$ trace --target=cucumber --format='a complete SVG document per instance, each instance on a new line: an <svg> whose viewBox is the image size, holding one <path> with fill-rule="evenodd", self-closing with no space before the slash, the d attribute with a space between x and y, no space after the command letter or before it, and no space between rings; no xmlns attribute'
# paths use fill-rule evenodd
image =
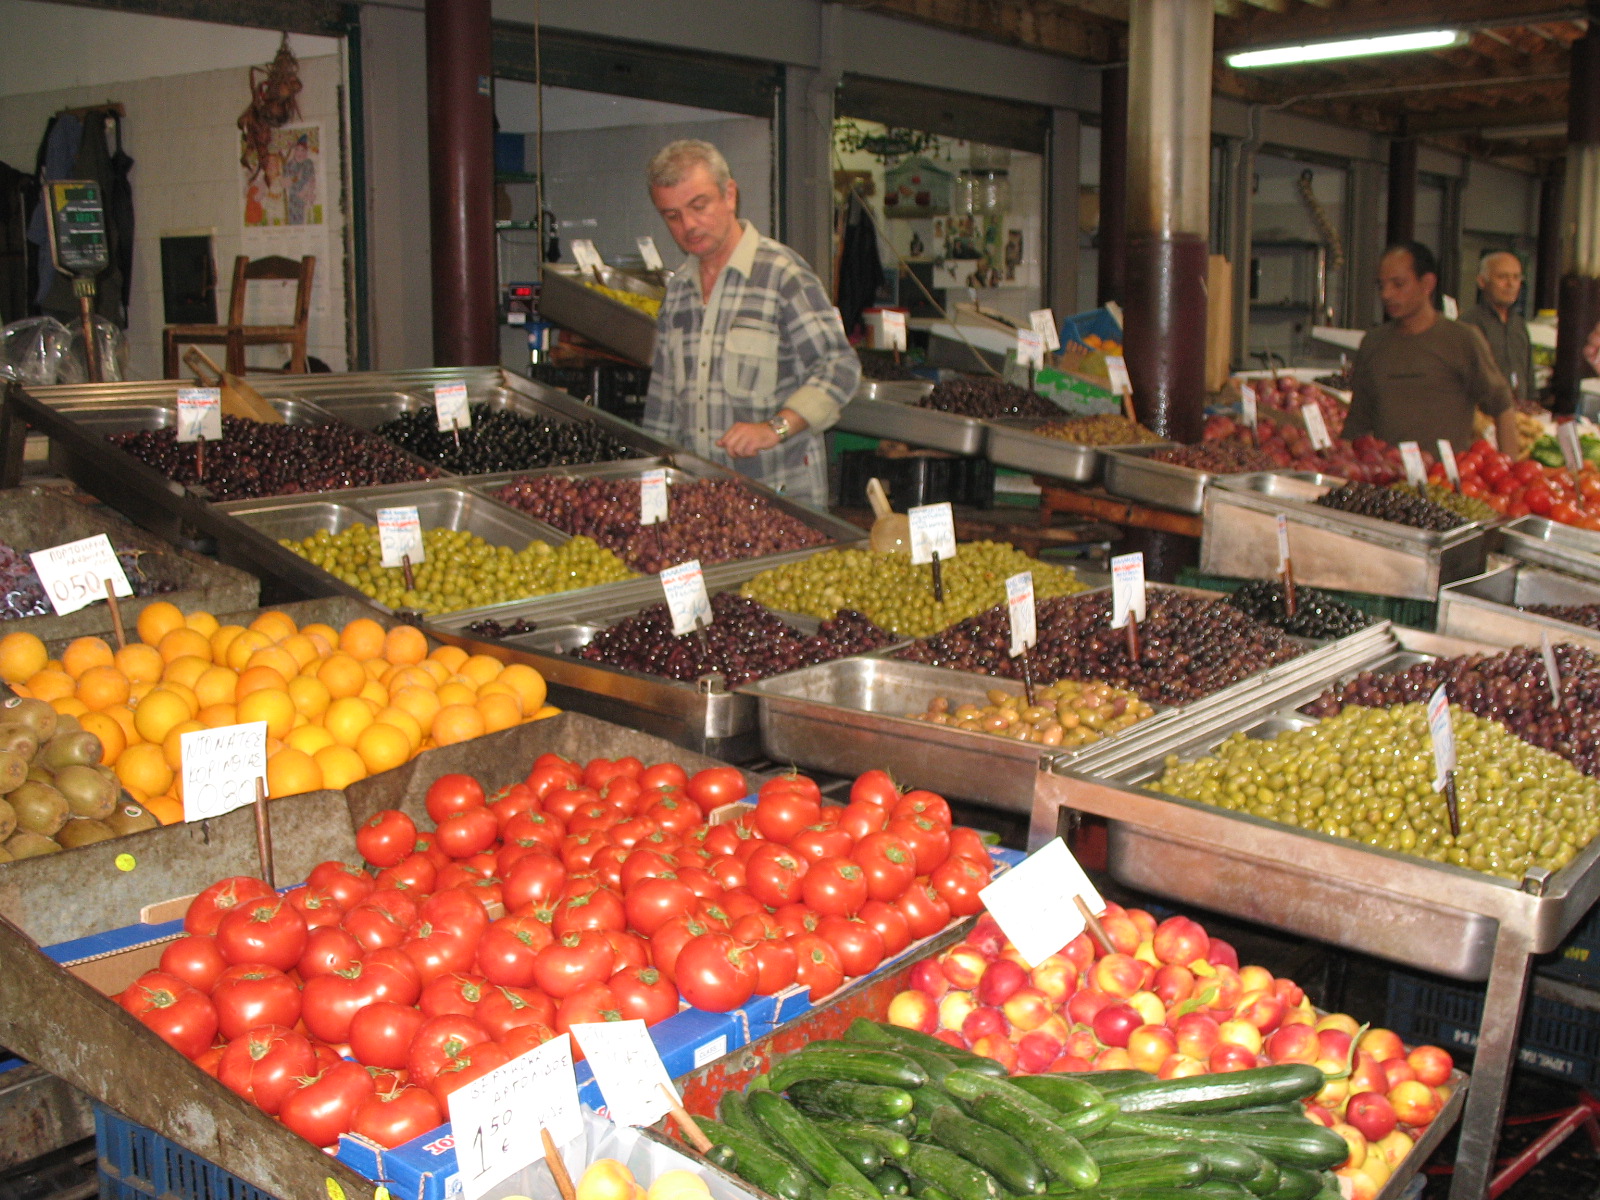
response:
<svg viewBox="0 0 1600 1200"><path fill-rule="evenodd" d="M1191 1117L1125 1112L1113 1119L1110 1128L1127 1133L1163 1135L1198 1141L1231 1142L1247 1146L1273 1161L1314 1170L1335 1167L1349 1155L1349 1147L1338 1134L1307 1119L1301 1129L1263 1127L1242 1122L1208 1121Z"/></svg>
<svg viewBox="0 0 1600 1200"><path fill-rule="evenodd" d="M980 1058L963 1051L959 1059L953 1054L944 1054L921 1045L899 1040L881 1031L884 1027L863 1018L856 1018L847 1032L848 1041L840 1045L869 1045L880 1048L890 1049L911 1059L924 1069L931 1083L940 1083L953 1070L960 1066L978 1070L977 1063L993 1061L997 1067L1001 1065L995 1060Z"/></svg>
<svg viewBox="0 0 1600 1200"><path fill-rule="evenodd" d="M918 1120L918 1128L925 1131L933 1116L941 1110L952 1110L965 1115L969 1112L959 1101L939 1089L930 1086L917 1089L910 1093L913 1099L913 1107Z"/></svg>
<svg viewBox="0 0 1600 1200"><path fill-rule="evenodd" d="M739 1176L759 1189L783 1200L807 1200L809 1181L805 1173L761 1139L753 1138L722 1122L698 1116L697 1121L705 1135L715 1146L723 1146L732 1150L736 1159L736 1171Z"/></svg>
<svg viewBox="0 0 1600 1200"><path fill-rule="evenodd" d="M904 1172L894 1165L886 1165L873 1175L872 1182L885 1197L909 1194L909 1181ZM909 1154L909 1141L906 1149Z"/></svg>
<svg viewBox="0 0 1600 1200"><path fill-rule="evenodd" d="M1198 1189L1209 1185L1203 1184L1194 1187L1181 1188L1156 1186L1119 1188L1115 1189L1059 1190L1047 1192L1047 1196L1070 1198L1074 1200L1195 1200L1199 1193Z"/></svg>
<svg viewBox="0 0 1600 1200"><path fill-rule="evenodd" d="M1081 1140L1094 1137L1108 1127L1119 1111L1112 1101L1104 1101L1083 1109L1057 1115L1054 1124Z"/></svg>
<svg viewBox="0 0 1600 1200"><path fill-rule="evenodd" d="M919 1200L953 1200L949 1193L930 1183L925 1183L913 1177L910 1181L911 1194Z"/></svg>
<svg viewBox="0 0 1600 1200"><path fill-rule="evenodd" d="M1149 1137L1118 1137L1093 1141L1085 1147L1104 1172L1107 1167L1124 1163L1147 1161L1165 1156L1195 1153L1199 1144L1182 1142L1177 1139Z"/></svg>
<svg viewBox="0 0 1600 1200"><path fill-rule="evenodd" d="M1007 1069L997 1061L978 1055L967 1049L950 1045L937 1037L887 1023L873 1022L864 1018L855 1018L846 1032L846 1040L889 1046L908 1046L941 1055L962 1067L998 1077L1004 1077Z"/></svg>
<svg viewBox="0 0 1600 1200"><path fill-rule="evenodd" d="M1065 1112L1088 1107L1104 1100L1105 1096L1095 1085L1079 1076L1063 1073L1019 1076L1011 1081L1021 1089L1059 1110Z"/></svg>
<svg viewBox="0 0 1600 1200"><path fill-rule="evenodd" d="M712 1164L726 1171L736 1174L737 1156L730 1146L713 1144L704 1156Z"/></svg>
<svg viewBox="0 0 1600 1200"><path fill-rule="evenodd" d="M1147 1187L1191 1187L1203 1181L1209 1176L1210 1168L1204 1159L1196 1154L1164 1156L1140 1162L1131 1162L1102 1167L1099 1189L1107 1191Z"/></svg>
<svg viewBox="0 0 1600 1200"><path fill-rule="evenodd" d="M1278 1185L1269 1195L1270 1200L1313 1200L1322 1189L1322 1179L1315 1173L1297 1166L1280 1166L1280 1177Z"/></svg>
<svg viewBox="0 0 1600 1200"><path fill-rule="evenodd" d="M830 1144L810 1119L774 1092L759 1092L749 1098L750 1111L754 1117L770 1134L775 1144L788 1150L795 1160L803 1164L829 1186L839 1184L858 1189L879 1200L881 1196L866 1177L849 1160Z"/></svg>
<svg viewBox="0 0 1600 1200"><path fill-rule="evenodd" d="M825 1200L871 1200L870 1196L865 1192L855 1188L837 1184L829 1187L825 1194ZM876 1191L871 1195L877 1195Z"/></svg>
<svg viewBox="0 0 1600 1200"><path fill-rule="evenodd" d="M845 1049L807 1049L787 1057L775 1065L770 1072L769 1082L772 1091L786 1091L792 1084L802 1080L841 1081L904 1088L919 1087L928 1081L927 1073L914 1061L891 1050L851 1046Z"/></svg>
<svg viewBox="0 0 1600 1200"><path fill-rule="evenodd" d="M751 1137L764 1140L765 1135L749 1112L745 1095L735 1090L728 1090L720 1099L718 1109L719 1118L727 1125Z"/></svg>
<svg viewBox="0 0 1600 1200"><path fill-rule="evenodd" d="M825 1129L833 1146L865 1176L869 1178L884 1165L884 1154L872 1143L832 1129ZM825 1128L823 1122L817 1121L819 1129Z"/></svg>
<svg viewBox="0 0 1600 1200"><path fill-rule="evenodd" d="M890 1120L879 1120L871 1122L881 1127L909 1139L916 1130L916 1120L913 1115L909 1114ZM913 1097L917 1093L913 1092Z"/></svg>
<svg viewBox="0 0 1600 1200"><path fill-rule="evenodd" d="M1077 1139L1058 1125L1029 1108L1017 1105L1007 1094L997 1092L981 1097L975 1104L975 1116L1026 1145L1053 1176L1077 1188L1095 1187L1100 1174L1098 1165Z"/></svg>
<svg viewBox="0 0 1600 1200"><path fill-rule="evenodd" d="M1209 1074L1155 1082L1118 1091L1115 1098L1123 1112L1158 1112L1193 1114L1230 1112L1238 1109L1291 1102L1316 1094L1326 1083L1326 1077L1318 1067L1308 1064L1284 1064L1219 1074Z"/></svg>
<svg viewBox="0 0 1600 1200"><path fill-rule="evenodd" d="M1214 1177L1190 1189L1190 1195L1197 1200L1249 1200L1254 1195L1239 1183L1218 1179Z"/></svg>
<svg viewBox="0 0 1600 1200"><path fill-rule="evenodd" d="M1157 1081L1158 1077L1151 1073L1131 1068L1089 1072L1072 1073L1078 1078L1087 1078L1102 1095L1108 1096L1145 1085Z"/></svg>
<svg viewBox="0 0 1600 1200"><path fill-rule="evenodd" d="M982 1097L1002 1096L1016 1107L1031 1112L1043 1120L1053 1123L1058 1122L1063 1115L1051 1105L1041 1100L1011 1081L993 1078L959 1068L946 1077L943 1087L953 1096L962 1101L973 1102Z"/></svg>
<svg viewBox="0 0 1600 1200"><path fill-rule="evenodd" d="M1208 1162L1211 1178L1242 1184L1259 1177L1263 1170L1263 1157L1247 1147L1223 1142L1195 1142L1171 1137L1123 1136L1092 1141L1086 1147L1102 1168L1112 1163L1127 1162L1176 1153L1200 1155Z"/></svg>
<svg viewBox="0 0 1600 1200"><path fill-rule="evenodd" d="M1255 1195L1264 1198L1270 1195L1275 1191L1281 1180L1281 1167L1277 1162L1263 1155L1261 1170L1257 1175L1249 1179L1239 1181L1244 1187Z"/></svg>
<svg viewBox="0 0 1600 1200"><path fill-rule="evenodd" d="M875 1146L885 1161L903 1159L909 1152L909 1141L904 1135L866 1121L848 1121L836 1119L819 1119L815 1122L827 1132L867 1142Z"/></svg>
<svg viewBox="0 0 1600 1200"><path fill-rule="evenodd" d="M930 1121L930 1131L936 1142L989 1172L1009 1193L1034 1194L1043 1191L1046 1185L1045 1170L1023 1144L1004 1132L946 1106L934 1113Z"/></svg>
<svg viewBox="0 0 1600 1200"><path fill-rule="evenodd" d="M985 1170L943 1146L927 1144L915 1144L903 1167L913 1180L920 1181L948 1194L954 1200L1003 1200L1005 1195L996 1179Z"/></svg>
<svg viewBox="0 0 1600 1200"><path fill-rule="evenodd" d="M913 1105L912 1093L903 1088L841 1080L803 1079L795 1082L787 1089L791 1100L808 1111L831 1117L841 1117L868 1120L893 1119L911 1113Z"/></svg>

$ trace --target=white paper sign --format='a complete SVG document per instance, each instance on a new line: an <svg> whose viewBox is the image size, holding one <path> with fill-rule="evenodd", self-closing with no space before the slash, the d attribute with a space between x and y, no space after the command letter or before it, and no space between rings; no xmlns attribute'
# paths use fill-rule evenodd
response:
<svg viewBox="0 0 1600 1200"><path fill-rule="evenodd" d="M661 1085L671 1086L671 1079L642 1019L611 1022L575 1023L570 1027L583 1051L605 1100L611 1120L620 1125L642 1126L652 1124L668 1112L670 1107Z"/></svg>
<svg viewBox="0 0 1600 1200"><path fill-rule="evenodd" d="M1581 469L1583 461L1580 441L1576 423L1571 420L1560 424L1557 429L1557 438L1567 470L1575 474Z"/></svg>
<svg viewBox="0 0 1600 1200"><path fill-rule="evenodd" d="M1106 356L1106 363L1112 392L1117 395L1126 395L1132 393L1131 379L1123 356Z"/></svg>
<svg viewBox="0 0 1600 1200"><path fill-rule="evenodd" d="M936 552L942 562L950 560L957 555L952 506L948 501L935 504L912 507L908 510L911 544L911 560L913 564L931 563Z"/></svg>
<svg viewBox="0 0 1600 1200"><path fill-rule="evenodd" d="M1130 553L1111 558L1113 595L1113 615L1111 627L1115 629L1126 626L1130 612L1139 622L1145 621L1146 607L1146 597L1143 552Z"/></svg>
<svg viewBox="0 0 1600 1200"><path fill-rule="evenodd" d="M545 1156L539 1130L547 1129L558 1147L581 1135L583 1128L568 1036L563 1033L453 1091L446 1100L464 1200L477 1200L515 1173Z"/></svg>
<svg viewBox="0 0 1600 1200"><path fill-rule="evenodd" d="M591 275L600 267L604 265L602 259L590 239L574 239L571 244L574 260L583 274L587 276Z"/></svg>
<svg viewBox="0 0 1600 1200"><path fill-rule="evenodd" d="M1441 792L1444 788L1447 773L1454 770L1457 762L1456 749L1445 686L1441 684L1430 697L1427 703L1427 715L1436 770L1434 789Z"/></svg>
<svg viewBox="0 0 1600 1200"><path fill-rule="evenodd" d="M1562 700L1560 674L1549 632L1541 631L1541 648L1552 700L1552 708L1559 708Z"/></svg>
<svg viewBox="0 0 1600 1200"><path fill-rule="evenodd" d="M1438 455L1452 487L1459 489L1461 480L1454 450L1452 445L1448 439L1440 438L1437 442Z"/></svg>
<svg viewBox="0 0 1600 1200"><path fill-rule="evenodd" d="M1453 297L1445 294L1442 298L1442 312L1444 317L1450 320L1456 320L1459 315L1459 308L1457 300Z"/></svg>
<svg viewBox="0 0 1600 1200"><path fill-rule="evenodd" d="M1257 394L1254 388L1247 384L1243 384L1240 389L1242 418L1245 424L1254 429L1258 422Z"/></svg>
<svg viewBox="0 0 1600 1200"><path fill-rule="evenodd" d="M222 815L255 802L257 781L266 778L266 721L258 721L186 732L180 735L185 820L191 822Z"/></svg>
<svg viewBox="0 0 1600 1200"><path fill-rule="evenodd" d="M636 242L646 269L654 271L664 270L664 263L652 237L648 235L636 237Z"/></svg>
<svg viewBox="0 0 1600 1200"><path fill-rule="evenodd" d="M1289 569L1290 557L1287 514L1279 513L1276 517L1276 529L1278 556L1278 572L1281 576Z"/></svg>
<svg viewBox="0 0 1600 1200"><path fill-rule="evenodd" d="M1320 407L1314 403L1302 405L1302 412L1308 436L1314 450L1320 451L1330 449L1332 444Z"/></svg>
<svg viewBox="0 0 1600 1200"><path fill-rule="evenodd" d="M660 468L645 471L641 478L640 505L640 519L642 526L668 522L668 498L665 468Z"/></svg>
<svg viewBox="0 0 1600 1200"><path fill-rule="evenodd" d="M698 560L690 560L685 563L663 569L659 576L672 619L674 636L683 636L695 631L698 621L708 626L713 623L713 613L706 589L701 565Z"/></svg>
<svg viewBox="0 0 1600 1200"><path fill-rule="evenodd" d="M1006 578L1007 603L1010 621L1010 656L1016 657L1037 643L1035 600L1031 570Z"/></svg>
<svg viewBox="0 0 1600 1200"><path fill-rule="evenodd" d="M1058 325L1050 307L1029 312L1030 327L1042 338L1045 347L1052 352L1059 350L1061 345Z"/></svg>
<svg viewBox="0 0 1600 1200"><path fill-rule="evenodd" d="M885 309L880 312L884 343L881 349L893 351L905 351L907 347L906 314L901 310Z"/></svg>
<svg viewBox="0 0 1600 1200"><path fill-rule="evenodd" d="M219 442L223 437L220 388L179 387L176 394L177 427L176 438L177 442L191 443L202 439Z"/></svg>
<svg viewBox="0 0 1600 1200"><path fill-rule="evenodd" d="M1036 331L1019 329L1016 332L1016 352L1019 365L1036 369L1042 368L1045 348L1043 340Z"/></svg>
<svg viewBox="0 0 1600 1200"><path fill-rule="evenodd" d="M1419 445L1414 441L1405 441L1398 444L1407 481L1419 489L1425 488L1426 483L1426 473Z"/></svg>
<svg viewBox="0 0 1600 1200"><path fill-rule="evenodd" d="M1093 914L1103 913L1106 904L1063 841L1057 837L979 892L979 896L1020 955L1033 966L1061 950L1086 927L1074 901L1079 896Z"/></svg>
<svg viewBox="0 0 1600 1200"><path fill-rule="evenodd" d="M418 510L415 506L380 508L377 513L381 556L380 565L384 567L401 567L403 558L408 557L413 567L426 561Z"/></svg>
<svg viewBox="0 0 1600 1200"><path fill-rule="evenodd" d="M471 428L471 418L466 384L461 380L435 385L434 393L438 428L442 431Z"/></svg>
<svg viewBox="0 0 1600 1200"><path fill-rule="evenodd" d="M134 592L107 536L99 534L30 553L29 558L57 615L65 615L106 598L105 581L110 580L118 597L132 596Z"/></svg>

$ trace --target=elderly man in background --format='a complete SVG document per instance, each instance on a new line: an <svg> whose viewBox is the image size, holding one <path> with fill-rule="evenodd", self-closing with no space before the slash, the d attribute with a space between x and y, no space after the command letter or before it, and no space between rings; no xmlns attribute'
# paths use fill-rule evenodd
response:
<svg viewBox="0 0 1600 1200"><path fill-rule="evenodd" d="M1487 341L1496 364L1505 376L1516 399L1520 401L1529 399L1532 393L1532 361L1531 344L1526 320L1513 309L1522 290L1524 276L1522 266L1517 256L1505 250L1486 255L1481 262L1477 279L1480 290L1479 302L1474 308L1462 314L1460 320L1479 329Z"/></svg>

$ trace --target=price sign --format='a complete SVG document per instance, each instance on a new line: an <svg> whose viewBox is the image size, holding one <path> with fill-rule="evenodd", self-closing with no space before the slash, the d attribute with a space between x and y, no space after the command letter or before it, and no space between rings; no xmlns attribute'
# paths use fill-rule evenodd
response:
<svg viewBox="0 0 1600 1200"><path fill-rule="evenodd" d="M1031 570L1006 578L1007 601L1010 621L1010 655L1015 658L1037 642L1035 600Z"/></svg>
<svg viewBox="0 0 1600 1200"><path fill-rule="evenodd" d="M1016 353L1019 364L1037 369L1043 367L1044 349L1044 341L1036 331L1017 329L1016 334Z"/></svg>
<svg viewBox="0 0 1600 1200"><path fill-rule="evenodd" d="M1420 489L1426 486L1426 472L1418 444L1413 440L1399 443L1405 474L1408 482Z"/></svg>
<svg viewBox="0 0 1600 1200"><path fill-rule="evenodd" d="M669 1105L660 1085L671 1087L671 1079L643 1021L638 1019L613 1022L577 1023L570 1026L591 1067L613 1121L620 1125L642 1126L652 1124L669 1111Z"/></svg>
<svg viewBox="0 0 1600 1200"><path fill-rule="evenodd" d="M1118 395L1126 395L1132 393L1131 379L1123 356L1106 356L1106 362L1112 393Z"/></svg>
<svg viewBox="0 0 1600 1200"><path fill-rule="evenodd" d="M544 1156L539 1129L547 1129L558 1146L577 1138L583 1130L568 1036L563 1033L451 1092L447 1100L464 1200L478 1200L498 1184Z"/></svg>
<svg viewBox="0 0 1600 1200"><path fill-rule="evenodd" d="M1146 594L1143 556L1141 552L1130 553L1111 558L1113 595L1113 615L1111 627L1115 629L1126 626L1130 613L1137 621L1144 622L1146 610Z"/></svg>
<svg viewBox="0 0 1600 1200"><path fill-rule="evenodd" d="M57 615L67 615L106 597L105 582L110 579L115 594L120 597L132 596L134 592L107 536L101 534L30 553L29 557Z"/></svg>
<svg viewBox="0 0 1600 1200"><path fill-rule="evenodd" d="M381 556L380 565L384 567L401 567L402 559L408 557L413 567L426 561L418 510L415 506L380 508L377 513Z"/></svg>
<svg viewBox="0 0 1600 1200"><path fill-rule="evenodd" d="M880 348L892 351L905 351L907 347L906 315L902 310L886 309L880 312L885 345Z"/></svg>
<svg viewBox="0 0 1600 1200"><path fill-rule="evenodd" d="M1092 913L1102 913L1106 905L1082 868L1059 836L979 892L979 897L1022 957L1032 966L1061 950L1086 927L1074 901L1074 896L1082 899Z"/></svg>
<svg viewBox="0 0 1600 1200"><path fill-rule="evenodd" d="M1452 487L1459 489L1461 480L1454 450L1450 440L1441 437L1437 442L1439 456Z"/></svg>
<svg viewBox="0 0 1600 1200"><path fill-rule="evenodd" d="M1456 320L1459 315L1459 308L1457 300L1453 297L1445 294L1441 299L1442 303L1442 312L1445 318L1451 320Z"/></svg>
<svg viewBox="0 0 1600 1200"><path fill-rule="evenodd" d="M460 380L436 385L434 393L438 428L442 431L471 428L471 418L466 384Z"/></svg>
<svg viewBox="0 0 1600 1200"><path fill-rule="evenodd" d="M1276 517L1276 527L1278 558L1278 572L1281 576L1288 570L1290 561L1287 514L1279 513Z"/></svg>
<svg viewBox="0 0 1600 1200"><path fill-rule="evenodd" d="M583 274L590 275L604 265L602 259L591 240L587 239L574 239L571 244L574 259Z"/></svg>
<svg viewBox="0 0 1600 1200"><path fill-rule="evenodd" d="M1560 674L1549 632L1541 631L1541 648L1552 700L1552 708L1559 708L1562 700Z"/></svg>
<svg viewBox="0 0 1600 1200"><path fill-rule="evenodd" d="M1044 346L1052 352L1059 350L1061 346L1058 326L1050 307L1029 312L1030 327L1042 338Z"/></svg>
<svg viewBox="0 0 1600 1200"><path fill-rule="evenodd" d="M1436 769L1434 789L1441 792L1444 788L1447 774L1455 769L1457 761L1455 742L1445 687L1441 684L1430 697L1427 703L1427 715Z"/></svg>
<svg viewBox="0 0 1600 1200"><path fill-rule="evenodd" d="M665 468L647 470L641 477L640 508L640 519L642 526L668 522L668 498Z"/></svg>
<svg viewBox="0 0 1600 1200"><path fill-rule="evenodd" d="M697 559L663 569L659 576L672 619L674 636L683 636L694 631L698 622L709 625L713 622L713 613L706 589L701 565Z"/></svg>
<svg viewBox="0 0 1600 1200"><path fill-rule="evenodd" d="M948 501L936 504L913 507L908 510L911 542L912 564L931 563L936 552L941 561L948 561L957 555L952 506Z"/></svg>
<svg viewBox="0 0 1600 1200"><path fill-rule="evenodd" d="M1567 470L1575 474L1581 469L1583 463L1581 447L1576 423L1568 420L1557 427L1557 438Z"/></svg>
<svg viewBox="0 0 1600 1200"><path fill-rule="evenodd" d="M636 242L646 269L654 271L660 271L664 269L664 263L652 237L648 235L636 237Z"/></svg>
<svg viewBox="0 0 1600 1200"><path fill-rule="evenodd" d="M215 728L189 731L180 735L184 810L185 820L191 822L219 816L255 802L257 781L266 778L266 721L258 721Z"/></svg>
<svg viewBox="0 0 1600 1200"><path fill-rule="evenodd" d="M219 388L179 387L176 396L177 425L176 438L178 442L192 443L202 439L220 442L222 435L221 393Z"/></svg>
<svg viewBox="0 0 1600 1200"><path fill-rule="evenodd" d="M1314 403L1301 405L1304 422L1308 436L1314 450L1322 451L1331 448L1332 443L1320 407Z"/></svg>
<svg viewBox="0 0 1600 1200"><path fill-rule="evenodd" d="M1252 428L1256 427L1258 420L1257 395L1255 390L1250 384L1242 384L1240 389L1242 418L1245 424Z"/></svg>

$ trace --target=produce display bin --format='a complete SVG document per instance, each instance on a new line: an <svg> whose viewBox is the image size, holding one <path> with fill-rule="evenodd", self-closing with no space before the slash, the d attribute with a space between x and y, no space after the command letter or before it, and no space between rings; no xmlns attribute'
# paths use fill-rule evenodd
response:
<svg viewBox="0 0 1600 1200"><path fill-rule="evenodd" d="M1151 457L1161 446L1152 445L1105 451L1103 455L1104 489L1112 495L1159 507L1194 514L1204 512L1206 496L1212 483L1230 477L1155 460Z"/></svg>
<svg viewBox="0 0 1600 1200"><path fill-rule="evenodd" d="M1378 620L1390 621L1395 624L1426 630L1435 629L1438 607L1434 601L1411 600L1338 589L1318 589ZM1229 593L1234 592L1252 580L1236 577L1206 574L1192 567L1186 567L1179 571L1176 581L1178 585Z"/></svg>
<svg viewBox="0 0 1600 1200"><path fill-rule="evenodd" d="M841 431L894 440L965 456L982 456L987 446L989 427L984 421L918 406L916 402L932 390L932 383L867 381L852 400L842 408L836 428Z"/></svg>
<svg viewBox="0 0 1600 1200"><path fill-rule="evenodd" d="M652 363L657 319L640 309L627 305L584 284L576 265L547 262L543 268L543 284L538 306L541 318L571 330L633 362L647 366ZM664 287L608 265L598 268L599 281L607 287L658 301L664 298Z"/></svg>
<svg viewBox="0 0 1600 1200"><path fill-rule="evenodd" d="M1543 635L1555 642L1572 642L1600 653L1600 631L1549 616L1523 611L1523 606L1537 604L1576 606L1600 604L1600 579L1586 579L1527 563L1495 557L1483 573L1440 589L1438 623L1440 631L1504 646L1539 644Z"/></svg>
<svg viewBox="0 0 1600 1200"><path fill-rule="evenodd" d="M1173 442L1153 442L1130 445L1090 445L1034 433L1042 421L990 421L987 455L995 465L1047 476L1073 483L1085 484L1096 482L1104 471L1106 453L1127 450L1136 450L1146 446L1157 449L1174 446Z"/></svg>
<svg viewBox="0 0 1600 1200"><path fill-rule="evenodd" d="M1511 521L1500 527L1500 550L1505 554L1526 562L1535 563L1563 573L1600 581L1600 533L1555 522L1542 517L1526 516Z"/></svg>

